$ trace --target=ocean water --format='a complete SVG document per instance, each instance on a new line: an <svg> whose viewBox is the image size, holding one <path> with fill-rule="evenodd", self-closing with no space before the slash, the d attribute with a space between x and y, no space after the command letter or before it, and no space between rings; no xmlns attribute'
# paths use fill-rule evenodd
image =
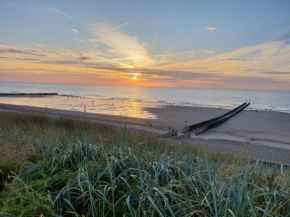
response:
<svg viewBox="0 0 290 217"><path fill-rule="evenodd" d="M156 107L165 106L169 104L184 106L213 107L233 108L241 104L246 101L251 101L251 108L260 110L271 109L275 111L290 113L290 91L268 91L246 90L209 89L173 88L130 87L112 86L83 85L75 84L56 84L26 83L0 82L0 93L25 92L25 93L46 92L57 92L59 96L31 97L0 97L0 103L35 106L80 111L84 111L85 106L86 112L128 116L131 117L155 118L155 115L148 112L143 108L150 107Z"/></svg>

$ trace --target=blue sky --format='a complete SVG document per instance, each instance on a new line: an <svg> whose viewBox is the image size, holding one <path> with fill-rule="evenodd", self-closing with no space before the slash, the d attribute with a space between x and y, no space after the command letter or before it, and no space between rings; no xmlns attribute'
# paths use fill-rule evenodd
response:
<svg viewBox="0 0 290 217"><path fill-rule="evenodd" d="M50 73L48 68L53 64L62 64L62 68L74 65L70 61L81 61L78 66L88 68L86 64L81 66L86 61L98 71L84 72L82 77L89 74L103 79L98 79L106 84L127 84L123 78L132 78L136 81L141 80L138 85L152 84L152 86L179 86L173 83L174 79L179 81L183 85L182 80L193 80L185 85L199 88L203 80L207 86L220 87L224 85L231 88L239 76L249 81L253 78L251 85L258 85L263 89L272 84L272 90L281 85L287 89L290 72L287 62L290 33L290 0L273 1L268 0L220 1L127 1L35 1L29 0L15 1L0 0L0 40L2 61L12 61L17 59L19 64L27 59L32 56L42 56L34 69L38 67L42 73L30 73L33 81L42 81L47 76L51 79L58 77L56 73ZM214 67L207 68L204 66L195 68L193 63L199 59L204 62L215 56L226 54L244 48L252 50L231 58L256 58L255 64L251 63L248 68L242 68L239 72L240 63L236 64L236 69L232 70L235 66L227 67L233 63L227 64L210 62ZM0 80L15 80L16 74L22 70L6 66L0 70ZM273 61L271 66L260 65L260 57L265 57L265 52L267 57L264 61ZM261 86L257 78L264 78L263 82L268 83ZM260 73L248 75L246 69ZM49 51L57 52L58 56L48 55ZM61 81L65 76L62 72L58 74ZM213 84L215 79L219 79L219 84ZM31 54L31 49L39 54ZM117 69L128 67L125 71ZM187 68L178 67L187 64ZM108 65L113 66L109 72ZM281 74L274 75L275 70ZM75 56L78 51L81 57ZM12 46L14 50L7 51ZM99 64L107 66L100 68ZM187 73L192 73L192 79ZM82 82L87 83L91 78ZM197 73L204 73L204 77ZM279 69L281 64L285 66Z"/></svg>

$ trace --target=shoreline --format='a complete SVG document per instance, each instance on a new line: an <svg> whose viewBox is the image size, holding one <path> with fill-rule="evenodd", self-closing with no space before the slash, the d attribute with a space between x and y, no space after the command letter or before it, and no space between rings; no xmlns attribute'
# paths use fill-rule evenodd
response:
<svg viewBox="0 0 290 217"><path fill-rule="evenodd" d="M116 103L120 102L124 100L127 103L136 103L153 104L156 106L150 107L143 106L145 107L142 107L147 109L154 108L160 108L171 107L171 105L174 107L179 107L184 108L182 107L197 108L205 108L216 109L219 107L223 109L224 110L230 110L234 108L236 108L231 105L208 105L210 104L204 105L200 104L184 103L177 103L179 104L171 103L167 103L164 101L148 101L136 100L125 98L116 98L112 97L114 98L97 98L97 100L105 101L112 100L112 104L116 99ZM35 98L56 97L68 97L82 99L92 100L92 101L96 100L96 98L88 96L84 96L86 97L76 95L52 93L47 94L43 93L37 94L39 93L33 94L28 93L16 94L10 94L4 93L4 95L3 96L0 92L0 99L19 98ZM254 108L250 106L245 109L245 111L268 111L282 113L290 114L290 109L288 110L275 110L267 108L266 109L257 107ZM26 106L25 104L10 104L5 102L1 104L13 105ZM59 108L60 110L73 111L69 106L68 109ZM38 106L32 105L30 106L34 107ZM234 105L238 107L239 104ZM85 104L89 106L91 104ZM99 113L93 113L96 114L101 114ZM114 116L118 116L120 115L116 115Z"/></svg>
<svg viewBox="0 0 290 217"><path fill-rule="evenodd" d="M220 126L210 130L206 133L196 137L193 132L190 139L185 139L194 146L224 152L238 154L242 153L250 156L254 159L274 163L290 165L290 114L282 112L268 111L257 111L245 110ZM36 107L5 104L0 103L0 112L25 113L32 114L46 114L50 116L88 120L94 122L110 124L117 126L126 126L132 129L149 131L155 133L160 134L168 131L168 127L173 126L180 134L184 126L206 120L226 113L228 109L220 109L201 107L178 106L154 108L145 108L149 112L156 115L156 119L134 118L130 117L99 114L65 110ZM152 127L147 126L148 122L152 123Z"/></svg>

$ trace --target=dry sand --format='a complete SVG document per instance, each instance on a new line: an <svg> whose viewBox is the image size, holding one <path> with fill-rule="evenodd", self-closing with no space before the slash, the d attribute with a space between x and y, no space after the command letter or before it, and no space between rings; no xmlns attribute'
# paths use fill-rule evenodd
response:
<svg viewBox="0 0 290 217"><path fill-rule="evenodd" d="M202 147L207 147L211 149L227 152L240 153L251 156L255 159L275 163L281 163L290 165L290 114L281 112L245 110L240 113L219 126L210 130L203 134L198 136L193 132L191 136L194 141ZM174 107L154 108L147 109L151 112L157 115L158 120L168 123L171 122L173 126L181 132L184 126L193 124L224 114L230 110L222 110L215 108L184 107L180 106ZM187 120L187 125L184 121ZM165 126L163 130L167 129Z"/></svg>
<svg viewBox="0 0 290 217"><path fill-rule="evenodd" d="M238 154L242 153L250 156L255 159L275 163L280 163L290 165L290 114L286 113L269 111L253 111L247 110L240 113L216 128L211 129L201 136L196 136L192 132L192 138L188 140L194 145L218 151L231 152ZM91 121L114 124L119 126L125 124L131 128L147 130L161 133L168 131L168 127L172 126L181 132L184 126L200 122L226 113L229 110L222 110L215 108L185 107L179 106L155 108L148 108L147 110L152 113L157 115L157 118L153 120L138 118L131 118L127 117L87 113L54 109L49 109L36 107L0 104L0 112L40 113L55 116L61 116L65 117L87 119ZM152 124L152 128L147 125L148 121Z"/></svg>
<svg viewBox="0 0 290 217"><path fill-rule="evenodd" d="M257 111L245 110L240 113L221 125L208 131L200 136L195 136L194 132L191 137L195 138L214 139L224 139L245 142L250 142L252 143L273 146L290 150L290 114L286 113L269 111ZM213 108L184 107L180 106L178 107L152 108L147 109L151 112L157 115L157 118L161 121L170 120L171 124L181 131L184 126L193 124L224 114L230 110L222 110ZM187 125L184 121L187 120Z"/></svg>

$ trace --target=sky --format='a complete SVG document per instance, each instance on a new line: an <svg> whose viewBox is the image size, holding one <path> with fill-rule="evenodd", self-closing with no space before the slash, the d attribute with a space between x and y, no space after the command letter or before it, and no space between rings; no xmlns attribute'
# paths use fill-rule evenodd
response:
<svg viewBox="0 0 290 217"><path fill-rule="evenodd" d="M209 88L244 89L277 90L290 90L290 0L245 0L241 1L227 0L216 1L204 0L173 1L169 0L142 0L136 1L130 0L109 0L105 1L89 0L51 0L47 1L25 0L0 0L0 81L22 82L69 83L108 85Z"/></svg>

